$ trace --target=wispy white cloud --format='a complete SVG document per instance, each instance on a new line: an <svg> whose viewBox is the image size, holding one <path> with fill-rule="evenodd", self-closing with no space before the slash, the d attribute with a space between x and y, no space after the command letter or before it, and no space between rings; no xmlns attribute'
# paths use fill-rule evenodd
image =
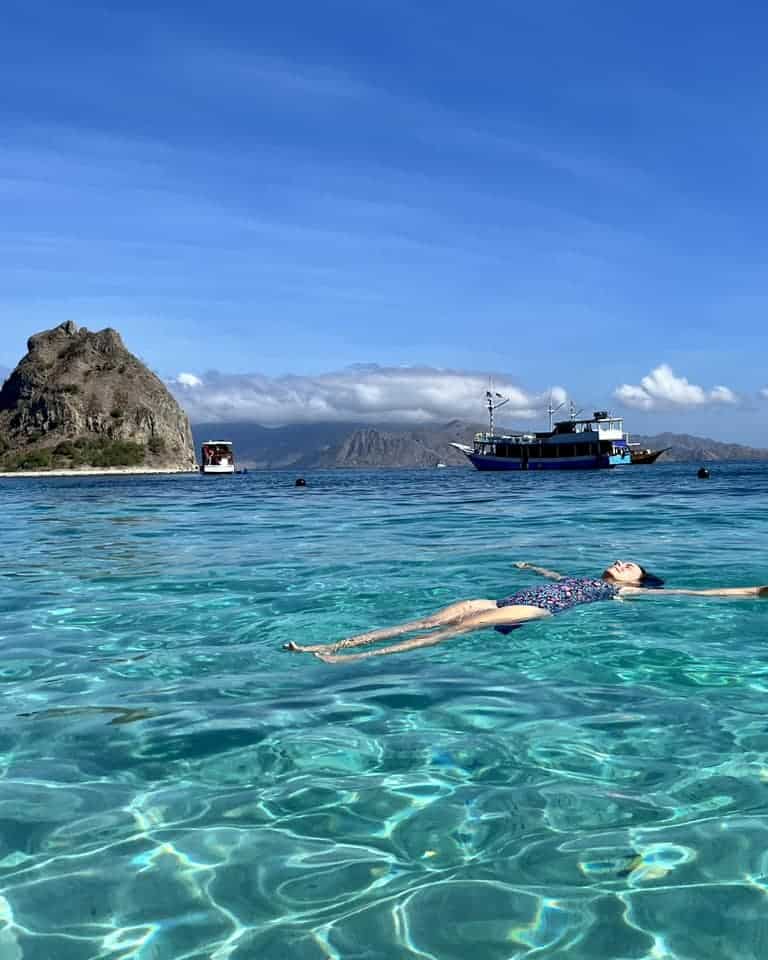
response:
<svg viewBox="0 0 768 960"><path fill-rule="evenodd" d="M194 422L241 421L272 425L319 422L439 422L457 418L479 421L484 420L483 399L488 386L488 378L480 374L420 367L391 368L365 364L312 377L288 376L272 378L258 374L236 375L209 372L200 377L184 372L168 383ZM563 402L567 395L561 386L535 395L501 378L495 381L493 389L510 400L504 407L504 421L542 417L550 396L555 404Z"/></svg>
<svg viewBox="0 0 768 960"><path fill-rule="evenodd" d="M699 407L710 404L737 404L738 396L728 387L721 385L708 389L692 383L685 377L676 375L668 364L660 364L640 381L639 385L623 384L615 390L614 396L627 406L644 410L671 408L683 409Z"/></svg>
<svg viewBox="0 0 768 960"><path fill-rule="evenodd" d="M729 388L719 384L710 390L709 395L711 401L717 403L734 404L738 403L738 396Z"/></svg>
<svg viewBox="0 0 768 960"><path fill-rule="evenodd" d="M216 89L226 88L241 98L261 94L295 100L306 103L306 99L357 99L372 98L380 94L362 77L329 64L288 59L280 56L241 52L226 48L186 50L182 56L183 62L187 66L189 82L194 85L195 81L215 84Z"/></svg>
<svg viewBox="0 0 768 960"><path fill-rule="evenodd" d="M759 392L761 396L767 399L768 399L768 386L763 388L759 391Z"/></svg>

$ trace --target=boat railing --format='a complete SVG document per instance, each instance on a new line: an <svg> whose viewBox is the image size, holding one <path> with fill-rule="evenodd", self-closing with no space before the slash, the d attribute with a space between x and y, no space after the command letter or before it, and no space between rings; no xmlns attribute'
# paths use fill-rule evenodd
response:
<svg viewBox="0 0 768 960"><path fill-rule="evenodd" d="M537 434L506 435L495 433L478 432L474 436L474 441L478 443L493 443L502 442L508 444L526 444L536 442L537 438Z"/></svg>

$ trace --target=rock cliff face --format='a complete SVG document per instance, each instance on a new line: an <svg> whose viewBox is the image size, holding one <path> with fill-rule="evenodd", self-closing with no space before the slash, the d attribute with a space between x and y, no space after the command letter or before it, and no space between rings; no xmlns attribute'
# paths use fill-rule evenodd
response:
<svg viewBox="0 0 768 960"><path fill-rule="evenodd" d="M27 353L0 389L0 464L6 468L92 465L96 466L143 465L150 467L185 470L196 466L189 419L158 377L126 349L119 334L112 328L93 333L70 322L30 337Z"/></svg>

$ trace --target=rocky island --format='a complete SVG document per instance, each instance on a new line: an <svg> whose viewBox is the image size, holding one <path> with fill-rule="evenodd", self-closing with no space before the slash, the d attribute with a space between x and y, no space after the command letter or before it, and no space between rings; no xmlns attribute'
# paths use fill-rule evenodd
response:
<svg viewBox="0 0 768 960"><path fill-rule="evenodd" d="M109 328L94 333L69 321L28 339L28 352L0 388L0 472L85 469L107 470L117 468L156 471L184 471L196 468L191 428L187 416L159 378L126 349L118 332Z"/></svg>

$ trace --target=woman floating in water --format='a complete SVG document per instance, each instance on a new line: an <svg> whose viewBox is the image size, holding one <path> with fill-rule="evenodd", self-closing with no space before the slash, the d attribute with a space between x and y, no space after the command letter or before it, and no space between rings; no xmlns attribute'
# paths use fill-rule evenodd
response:
<svg viewBox="0 0 768 960"><path fill-rule="evenodd" d="M524 562L515 563L516 567L533 571L555 582L521 590L501 600L475 599L455 603L431 615L407 623L354 636L329 645L301 646L291 642L283 645L287 651L312 653L326 662L334 663L395 653L437 644L444 640L480 629L494 627L505 633L528 621L542 619L582 604L633 597L652 597L667 594L679 594L712 597L756 598L768 596L768 586L735 587L698 590L688 589L660 590L664 582L632 561L615 561L603 573L601 579L567 576ZM360 653L338 655L338 650L366 645L412 632L444 628L391 645Z"/></svg>

